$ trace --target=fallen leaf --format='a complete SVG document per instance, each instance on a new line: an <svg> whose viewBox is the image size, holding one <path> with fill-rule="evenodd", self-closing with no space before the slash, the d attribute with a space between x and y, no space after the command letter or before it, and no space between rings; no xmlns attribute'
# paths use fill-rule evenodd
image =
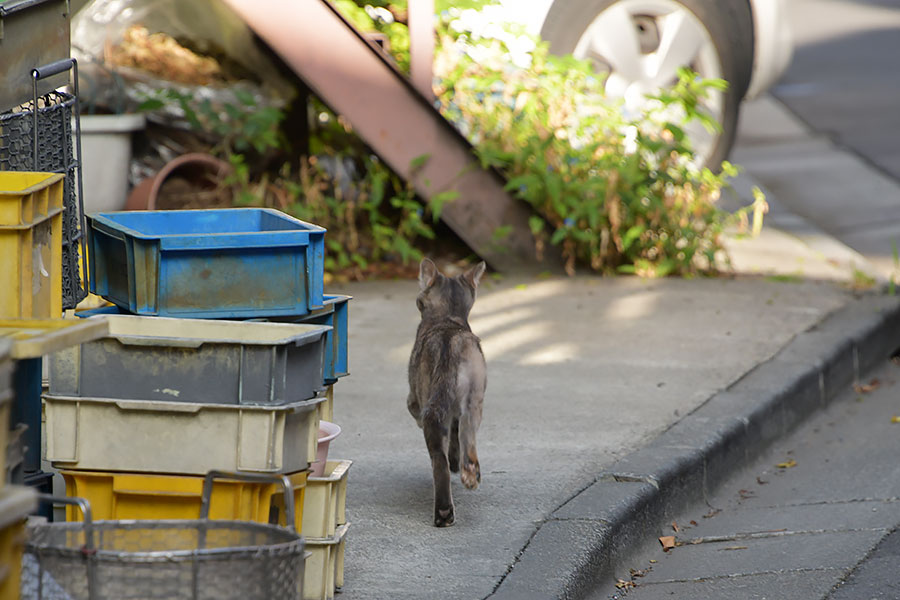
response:
<svg viewBox="0 0 900 600"><path fill-rule="evenodd" d="M626 581L621 579L617 579L615 587L619 589L627 589L636 587L634 583L630 581Z"/></svg>
<svg viewBox="0 0 900 600"><path fill-rule="evenodd" d="M525 290L528 288L527 284L519 284L515 286L516 291L517 290Z"/></svg>
<svg viewBox="0 0 900 600"><path fill-rule="evenodd" d="M796 460L792 459L789 460L784 462L779 463L776 465L778 468L785 469L792 468L796 466L797 466L797 464Z"/></svg>
<svg viewBox="0 0 900 600"><path fill-rule="evenodd" d="M695 520L691 520L690 523L691 525L696 527L698 524Z"/></svg>
<svg viewBox="0 0 900 600"><path fill-rule="evenodd" d="M673 536L663 536L658 538L661 544L664 551L668 551L676 546L675 537Z"/></svg>
<svg viewBox="0 0 900 600"><path fill-rule="evenodd" d="M673 530L677 533L680 531L679 526L678 526L676 521L673 521L671 524Z"/></svg>
<svg viewBox="0 0 900 600"><path fill-rule="evenodd" d="M649 562L654 564L658 562L656 559L650 559L650 561Z"/></svg>
<svg viewBox="0 0 900 600"><path fill-rule="evenodd" d="M869 393L873 391L878 389L881 385L880 379L874 378L867 384L854 384L853 389L858 393Z"/></svg>
<svg viewBox="0 0 900 600"><path fill-rule="evenodd" d="M759 476L755 479L757 479L757 483L760 485L765 485L769 483L768 481L764 480L760 477Z"/></svg>
<svg viewBox="0 0 900 600"><path fill-rule="evenodd" d="M715 517L715 516L721 512L721 509L716 508L712 508L707 514L703 515L703 518L707 519Z"/></svg>
<svg viewBox="0 0 900 600"><path fill-rule="evenodd" d="M728 547L722 548L719 550L723 551L727 551L742 550L749 548L746 546L732 546Z"/></svg>
<svg viewBox="0 0 900 600"><path fill-rule="evenodd" d="M891 421L893 423L900 423L900 416L894 415L896 416L892 416Z"/></svg>

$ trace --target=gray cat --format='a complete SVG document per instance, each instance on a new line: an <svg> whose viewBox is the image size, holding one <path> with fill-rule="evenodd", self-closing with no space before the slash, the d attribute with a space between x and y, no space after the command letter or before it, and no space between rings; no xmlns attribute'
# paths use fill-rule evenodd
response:
<svg viewBox="0 0 900 600"><path fill-rule="evenodd" d="M475 436L481 421L483 399L486 386L486 366L479 339L472 332L468 323L468 316L474 302L479 281L485 270L485 263L481 262L461 275L451 278L440 273L432 261L426 258L420 263L419 278L420 292L415 300L421 316L409 365L409 383L408 410L423 430L432 465L434 484L434 525L446 528L454 523L454 507L451 496L450 471L459 472L463 485L469 489L476 489L481 479Z"/></svg>

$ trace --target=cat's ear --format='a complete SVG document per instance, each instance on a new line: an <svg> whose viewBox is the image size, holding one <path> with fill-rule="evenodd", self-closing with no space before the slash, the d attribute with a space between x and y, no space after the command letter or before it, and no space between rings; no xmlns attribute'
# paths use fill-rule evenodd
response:
<svg viewBox="0 0 900 600"><path fill-rule="evenodd" d="M420 264L419 274L418 278L419 282L420 290L425 290L433 284L438 272L437 268L431 260L427 258L423 258Z"/></svg>
<svg viewBox="0 0 900 600"><path fill-rule="evenodd" d="M470 284L473 289L477 288L479 282L486 269L486 263L483 260L476 265L467 270L463 275L463 278Z"/></svg>

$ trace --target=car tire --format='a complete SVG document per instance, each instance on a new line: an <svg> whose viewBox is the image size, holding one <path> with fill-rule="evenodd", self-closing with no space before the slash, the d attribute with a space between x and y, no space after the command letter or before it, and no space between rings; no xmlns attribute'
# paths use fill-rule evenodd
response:
<svg viewBox="0 0 900 600"><path fill-rule="evenodd" d="M740 103L749 86L752 71L754 51L753 22L751 9L748 0L672 0L693 13L705 28L716 50L724 79L730 83L723 99L721 120L722 130L713 143L711 150L703 163L716 170L728 156L736 136ZM568 54L573 52L582 36L598 15L622 0L556 0L550 8L542 26L541 37L549 43L550 51L555 54Z"/></svg>

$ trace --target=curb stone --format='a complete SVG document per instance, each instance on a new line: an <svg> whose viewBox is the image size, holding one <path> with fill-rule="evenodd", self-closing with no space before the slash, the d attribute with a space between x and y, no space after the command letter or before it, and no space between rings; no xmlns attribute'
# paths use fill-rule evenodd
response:
<svg viewBox="0 0 900 600"><path fill-rule="evenodd" d="M869 294L836 311L796 337L768 361L763 362L646 445L619 460L543 521L489 599L497 600L579 599L626 566L626 562L640 545L659 536L662 527L683 509L704 499L731 474L750 462L774 441L780 439L810 415L828 405L835 396L900 347L900 298Z"/></svg>

